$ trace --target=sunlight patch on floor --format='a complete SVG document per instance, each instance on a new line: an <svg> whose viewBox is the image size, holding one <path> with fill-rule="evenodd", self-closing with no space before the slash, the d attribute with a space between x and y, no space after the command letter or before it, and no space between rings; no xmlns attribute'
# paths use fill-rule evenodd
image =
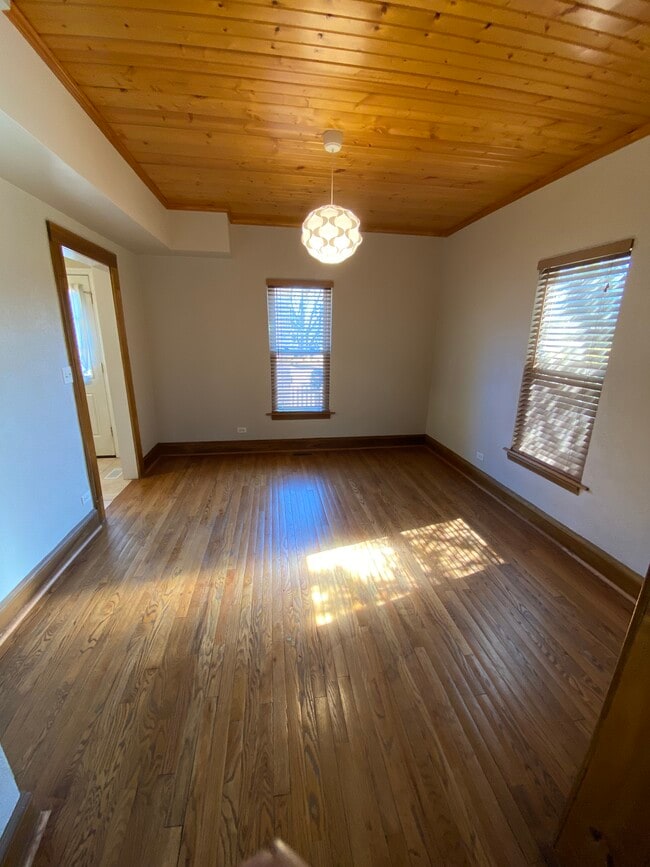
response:
<svg viewBox="0 0 650 867"><path fill-rule="evenodd" d="M446 522L404 531L400 534L408 543L423 571L428 575L438 575L451 580L467 577L491 565L498 565L504 562L479 534L474 531L463 519L458 518Z"/></svg>
<svg viewBox="0 0 650 867"><path fill-rule="evenodd" d="M503 561L487 542L462 519L456 519L400 532L393 538L383 537L307 555L306 562L310 574L319 580L310 588L316 626L325 626L341 616L370 607L376 608L403 598L424 582L422 575L426 576L426 583L437 585L470 576Z"/></svg>
<svg viewBox="0 0 650 867"><path fill-rule="evenodd" d="M398 554L386 539L378 539L316 553L307 557L307 565L311 574L318 576L319 583L313 586L311 593L317 626L325 625L342 615L368 607L378 607L405 596L412 588L410 577L402 565Z"/></svg>

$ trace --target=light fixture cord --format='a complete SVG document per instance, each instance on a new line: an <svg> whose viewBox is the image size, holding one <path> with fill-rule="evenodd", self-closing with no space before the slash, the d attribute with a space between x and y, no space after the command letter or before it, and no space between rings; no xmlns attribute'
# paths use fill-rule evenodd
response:
<svg viewBox="0 0 650 867"><path fill-rule="evenodd" d="M331 190L330 205L333 205L333 173L335 154L332 154L331 163Z"/></svg>

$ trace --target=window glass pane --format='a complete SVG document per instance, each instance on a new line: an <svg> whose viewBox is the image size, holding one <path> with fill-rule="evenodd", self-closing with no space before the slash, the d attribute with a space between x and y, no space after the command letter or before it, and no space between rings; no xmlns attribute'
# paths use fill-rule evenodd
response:
<svg viewBox="0 0 650 867"><path fill-rule="evenodd" d="M273 406L275 412L320 412L329 410L329 372L331 329L331 290L323 288L272 288L268 290L269 336L271 355Z"/></svg>
<svg viewBox="0 0 650 867"><path fill-rule="evenodd" d="M609 357L631 255L627 252L587 262L552 267L540 272L527 359L520 396L512 448L579 482L582 475Z"/></svg>
<svg viewBox="0 0 650 867"><path fill-rule="evenodd" d="M69 292L74 328L83 377L87 383L93 379L93 337L85 313L81 291L75 285L69 285Z"/></svg>

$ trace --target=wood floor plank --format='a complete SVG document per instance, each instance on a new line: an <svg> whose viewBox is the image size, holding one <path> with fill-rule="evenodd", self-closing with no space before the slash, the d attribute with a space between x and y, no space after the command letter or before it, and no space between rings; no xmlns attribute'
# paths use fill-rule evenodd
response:
<svg viewBox="0 0 650 867"><path fill-rule="evenodd" d="M21 788L33 791L38 806L53 811L36 865L157 865L181 867L215 864L232 867L279 835L315 867L374 865L538 865L542 862L603 701L632 607L544 537L422 447L341 452L164 458L150 477L130 484L108 511L108 524L0 651L0 734Z"/></svg>

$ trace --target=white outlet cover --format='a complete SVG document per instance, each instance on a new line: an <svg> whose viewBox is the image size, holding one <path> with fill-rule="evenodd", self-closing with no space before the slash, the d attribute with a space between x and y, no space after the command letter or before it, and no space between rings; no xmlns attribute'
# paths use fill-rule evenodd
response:
<svg viewBox="0 0 650 867"><path fill-rule="evenodd" d="M73 378L72 369L70 366L62 367L62 375L64 383L69 384L73 383Z"/></svg>
<svg viewBox="0 0 650 867"><path fill-rule="evenodd" d="M81 501L83 505L86 505L90 503L92 499L91 493L90 491L86 491L81 497Z"/></svg>
<svg viewBox="0 0 650 867"><path fill-rule="evenodd" d="M240 427L237 427L237 433L247 433L247 428L242 426L238 426Z"/></svg>
<svg viewBox="0 0 650 867"><path fill-rule="evenodd" d="M477 450L476 455L477 460L482 461L483 461L484 457L484 456L483 452Z"/></svg>

